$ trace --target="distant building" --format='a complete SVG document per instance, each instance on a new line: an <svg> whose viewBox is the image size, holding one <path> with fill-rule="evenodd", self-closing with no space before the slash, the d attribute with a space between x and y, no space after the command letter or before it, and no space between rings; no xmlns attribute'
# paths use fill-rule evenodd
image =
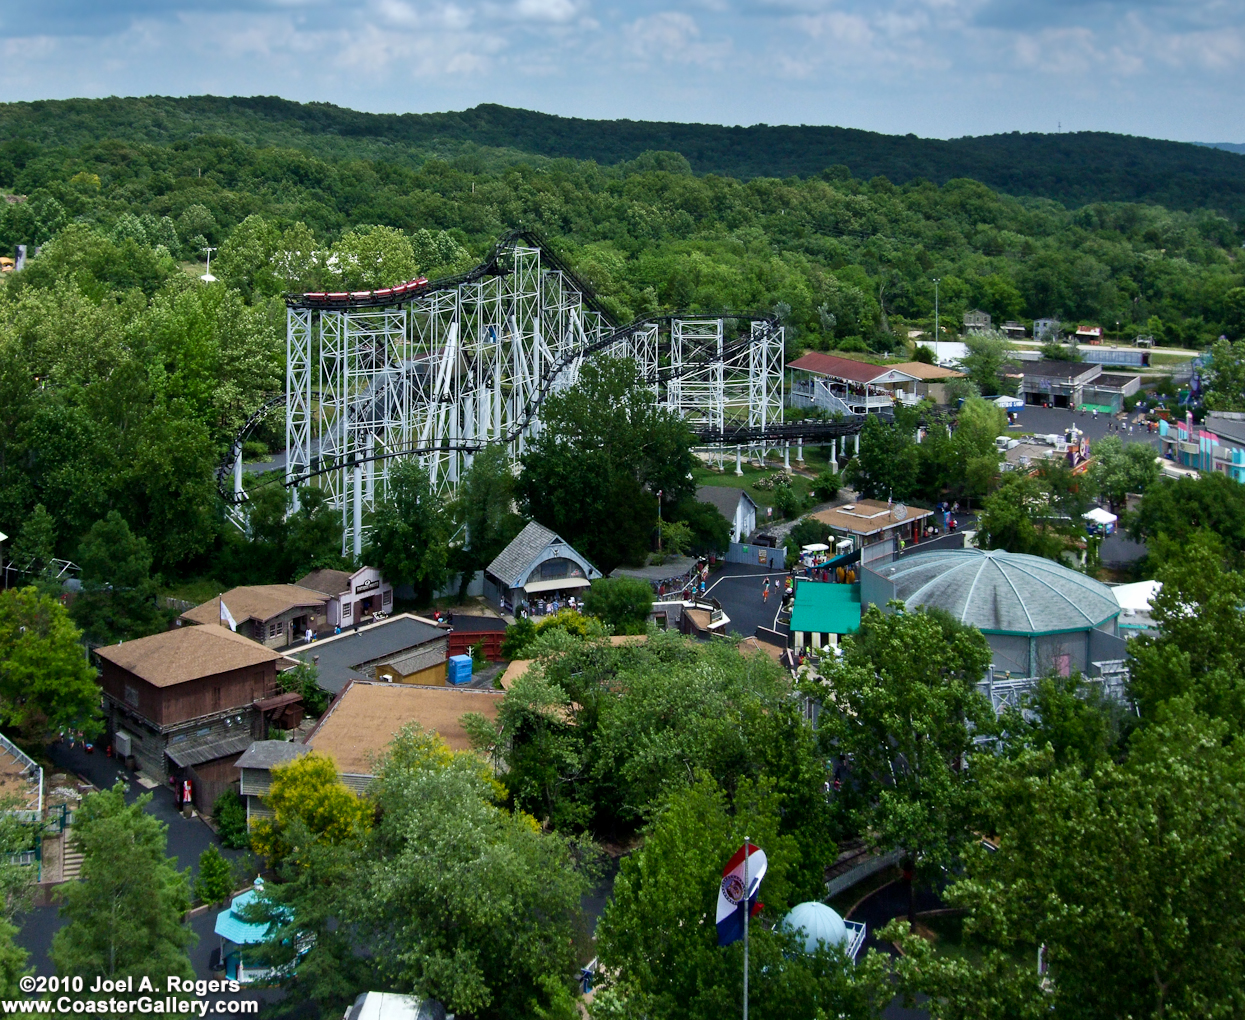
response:
<svg viewBox="0 0 1245 1020"><path fill-rule="evenodd" d="M991 330L992 326L992 320L989 314L978 309L964 312L963 321L965 333L984 332Z"/></svg>
<svg viewBox="0 0 1245 1020"><path fill-rule="evenodd" d="M375 777L377 761L400 730L410 723L418 723L425 731L435 731L453 751L471 750L473 745L461 718L468 713L478 713L491 721L496 719L505 695L504 691L464 688L431 687L384 683L353 681L343 690L306 740L307 747L333 759L344 783L356 792L362 793Z"/></svg>
<svg viewBox="0 0 1245 1020"><path fill-rule="evenodd" d="M304 743L276 740L261 740L252 742L243 754L234 764L240 775L239 793L246 805L248 827L260 818L272 818L273 812L261 801L270 791L272 779L272 769L295 760L308 752L309 748Z"/></svg>
<svg viewBox="0 0 1245 1020"><path fill-rule="evenodd" d="M1074 339L1077 343L1092 344L1100 344L1102 340L1102 328L1098 326L1079 325L1075 332Z"/></svg>
<svg viewBox="0 0 1245 1020"><path fill-rule="evenodd" d="M745 490L739 488L715 486L700 486L696 492L697 501L714 506L731 525L731 542L739 543L745 541L756 528L756 520L757 506Z"/></svg>
<svg viewBox="0 0 1245 1020"><path fill-rule="evenodd" d="M1084 393L1086 385L1097 379L1102 373L1102 365L1051 360L1025 362L1022 367L1021 396L1027 404L1036 405L1048 404L1055 407L1076 408L1085 402Z"/></svg>
<svg viewBox="0 0 1245 1020"><path fill-rule="evenodd" d="M1045 343L1058 342L1061 335L1061 320L1049 318L1034 319L1033 334L1034 339Z"/></svg>
<svg viewBox="0 0 1245 1020"><path fill-rule="evenodd" d="M162 779L168 776L191 779L194 802L200 810L209 810L220 792L239 778L233 761L255 740L265 737L264 701L280 694L276 679L279 654L215 624L179 628L152 636L97 648L107 733L119 755L132 755L143 772Z"/></svg>
<svg viewBox="0 0 1245 1020"><path fill-rule="evenodd" d="M946 385L950 380L965 377L962 372L939 366L926 364L921 362L905 362L890 366L892 370L912 377L915 381L910 390L919 398L927 398L939 404L948 404L949 400L946 391Z"/></svg>
<svg viewBox="0 0 1245 1020"><path fill-rule="evenodd" d="M204 625L219 625L223 619L222 602L237 625L237 633L270 648L282 648L304 639L307 628L317 633L328 627L327 609L330 596L320 591L289 584L239 586L182 614L181 621Z"/></svg>
<svg viewBox="0 0 1245 1020"><path fill-rule="evenodd" d="M797 579L789 627L797 651L809 646L815 649L837 646L842 635L854 633L859 629L861 614L860 583L826 583L805 579Z"/></svg>
<svg viewBox="0 0 1245 1020"><path fill-rule="evenodd" d="M1026 338L1027 332L1025 326L1021 323L1013 321L1007 321L1002 325L1001 330L1005 336L1011 339L1021 340Z"/></svg>
<svg viewBox="0 0 1245 1020"><path fill-rule="evenodd" d="M287 653L293 658L317 666L319 687L332 694L338 694L352 679L379 680L389 676L390 682L429 685L445 685L450 631L429 620L408 614L401 615L320 640Z"/></svg>
<svg viewBox="0 0 1245 1020"><path fill-rule="evenodd" d="M352 571L322 569L311 572L296 582L301 587L322 592L329 596L327 604L327 622L329 627L345 627L360 623L379 612L388 612L392 609L393 597L392 586L384 580L377 568L365 566Z"/></svg>
<svg viewBox="0 0 1245 1020"><path fill-rule="evenodd" d="M576 550L552 531L535 522L530 522L486 569L484 577L485 596L495 605L512 609L522 603L579 593L591 586L591 581L601 577L601 572Z"/></svg>
<svg viewBox="0 0 1245 1020"><path fill-rule="evenodd" d="M829 411L852 415L892 410L896 401L915 403L920 399L915 395L916 377L894 365L879 366L863 361L817 352L809 352L786 365L793 371L793 383L789 400L793 407L819 407Z"/></svg>

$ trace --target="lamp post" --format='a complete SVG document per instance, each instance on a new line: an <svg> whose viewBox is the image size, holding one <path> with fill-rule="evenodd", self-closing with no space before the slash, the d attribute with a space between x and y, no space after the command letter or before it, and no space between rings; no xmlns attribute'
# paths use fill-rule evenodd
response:
<svg viewBox="0 0 1245 1020"><path fill-rule="evenodd" d="M216 278L210 273L210 261L211 253L217 249L214 247L208 247L203 249L207 253L206 272L199 278L203 281L208 283L215 282Z"/></svg>

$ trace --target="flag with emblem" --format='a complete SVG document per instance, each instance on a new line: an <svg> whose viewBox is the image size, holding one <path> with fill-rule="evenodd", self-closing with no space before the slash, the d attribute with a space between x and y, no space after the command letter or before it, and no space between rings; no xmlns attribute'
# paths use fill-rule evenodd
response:
<svg viewBox="0 0 1245 1020"><path fill-rule="evenodd" d="M745 909L749 910L749 915L755 915L763 906L756 901L760 884L766 872L767 862L765 853L757 846L748 842L731 857L724 869L719 891L716 920L719 946L726 946L744 936ZM745 868L747 893L745 906Z"/></svg>

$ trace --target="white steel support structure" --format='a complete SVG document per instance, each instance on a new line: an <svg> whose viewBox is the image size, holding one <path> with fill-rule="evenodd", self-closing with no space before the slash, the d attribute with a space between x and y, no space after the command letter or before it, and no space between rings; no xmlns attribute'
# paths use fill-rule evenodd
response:
<svg viewBox="0 0 1245 1020"><path fill-rule="evenodd" d="M541 249L518 242L505 250L494 271L373 307L317 308L292 300L287 319L286 428L286 485L319 484L342 519L342 554L355 556L365 541L367 515L385 494L392 466L405 457L415 457L428 472L434 491L452 492L482 446L502 441L517 458L529 437L540 433L539 406L547 396L575 383L585 355L631 356L663 404L703 431L782 422L782 329L768 322L743 323L737 336L726 318L688 316L640 324L609 344L611 330L602 315L585 307L584 296L566 273L542 265ZM753 443L750 458L766 452Z"/></svg>

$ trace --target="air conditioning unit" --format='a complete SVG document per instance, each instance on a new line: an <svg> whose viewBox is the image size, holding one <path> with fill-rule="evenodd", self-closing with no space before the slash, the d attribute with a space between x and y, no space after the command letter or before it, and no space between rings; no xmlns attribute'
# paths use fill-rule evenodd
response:
<svg viewBox="0 0 1245 1020"><path fill-rule="evenodd" d="M118 757L123 758L129 757L132 753L132 738L130 734L122 730L117 730L113 739L114 752Z"/></svg>

